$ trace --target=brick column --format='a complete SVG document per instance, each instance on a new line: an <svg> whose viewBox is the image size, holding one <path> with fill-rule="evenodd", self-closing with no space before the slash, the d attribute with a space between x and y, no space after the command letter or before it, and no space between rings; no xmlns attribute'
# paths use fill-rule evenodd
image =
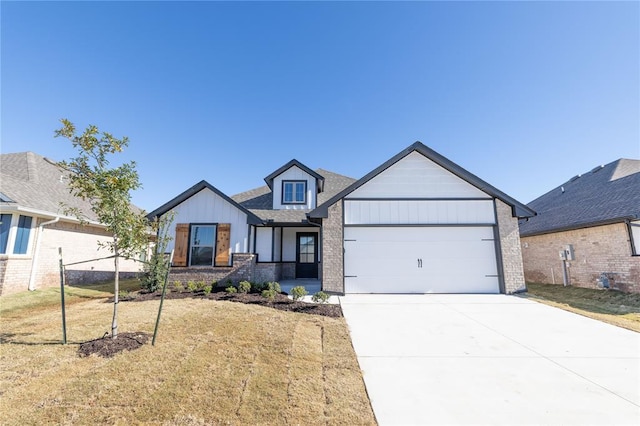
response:
<svg viewBox="0 0 640 426"><path fill-rule="evenodd" d="M504 277L506 294L511 294L515 292L526 290L526 286L524 278L524 274L518 222L517 218L513 217L511 207L500 200L495 199L497 213Z"/></svg>
<svg viewBox="0 0 640 426"><path fill-rule="evenodd" d="M344 274L343 261L344 257L343 232L343 201L341 199L328 208L328 217L323 219L322 244L322 291L344 294Z"/></svg>

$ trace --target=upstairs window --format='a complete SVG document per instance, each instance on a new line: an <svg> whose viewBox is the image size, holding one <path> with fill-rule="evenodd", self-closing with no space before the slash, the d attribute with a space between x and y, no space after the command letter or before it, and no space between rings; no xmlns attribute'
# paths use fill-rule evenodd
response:
<svg viewBox="0 0 640 426"><path fill-rule="evenodd" d="M32 217L20 215L17 230L13 254L26 254L27 252L32 221Z"/></svg>
<svg viewBox="0 0 640 426"><path fill-rule="evenodd" d="M306 204L307 181L283 181L282 200L282 204Z"/></svg>

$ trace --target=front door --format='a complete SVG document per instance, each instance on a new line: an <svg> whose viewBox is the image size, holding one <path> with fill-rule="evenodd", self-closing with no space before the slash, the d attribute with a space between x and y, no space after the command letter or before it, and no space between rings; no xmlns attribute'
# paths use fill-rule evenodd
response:
<svg viewBox="0 0 640 426"><path fill-rule="evenodd" d="M316 233L297 233L296 236L297 243L296 247L296 278L317 278L318 274L317 235Z"/></svg>

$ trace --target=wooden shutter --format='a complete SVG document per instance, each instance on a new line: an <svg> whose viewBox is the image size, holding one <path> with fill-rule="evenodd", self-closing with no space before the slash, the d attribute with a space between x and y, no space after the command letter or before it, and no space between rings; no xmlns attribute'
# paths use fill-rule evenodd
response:
<svg viewBox="0 0 640 426"><path fill-rule="evenodd" d="M187 257L189 242L189 224L177 224L176 227L175 243L174 248L173 266L187 266Z"/></svg>
<svg viewBox="0 0 640 426"><path fill-rule="evenodd" d="M216 250L215 262L215 266L228 266L229 264L230 233L230 224L218 224L217 227Z"/></svg>

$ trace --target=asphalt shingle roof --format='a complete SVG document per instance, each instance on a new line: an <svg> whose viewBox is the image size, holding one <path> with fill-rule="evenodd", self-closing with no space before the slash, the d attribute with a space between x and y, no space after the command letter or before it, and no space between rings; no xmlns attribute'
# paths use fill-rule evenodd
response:
<svg viewBox="0 0 640 426"><path fill-rule="evenodd" d="M5 196L0 202L0 206L19 206L25 208L42 211L54 215L63 215L63 210L60 203L79 209L89 220L93 221L97 219L90 207L90 203L72 195L69 191L68 180L65 176L66 172L53 161L31 152L0 154L0 192L12 201L5 201Z"/></svg>
<svg viewBox="0 0 640 426"><path fill-rule="evenodd" d="M527 206L538 212L536 216L520 223L520 232L522 236L532 235L585 227L600 224L618 222L625 219L640 218L640 160L620 159L603 166L599 166L588 172L573 178L531 202Z"/></svg>
<svg viewBox="0 0 640 426"><path fill-rule="evenodd" d="M275 222L301 222L306 220L306 214L311 210L273 210L273 194L267 185L265 185L254 189L237 194L231 197L233 200L265 221L271 219ZM353 183L355 179L322 169L318 169L314 172L324 177L324 191L318 194L318 205L329 199Z"/></svg>

